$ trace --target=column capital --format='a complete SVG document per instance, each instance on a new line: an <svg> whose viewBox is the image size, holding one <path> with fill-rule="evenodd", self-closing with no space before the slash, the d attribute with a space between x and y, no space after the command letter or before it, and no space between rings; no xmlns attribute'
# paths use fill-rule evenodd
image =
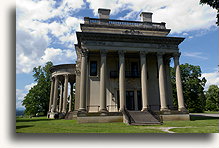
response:
<svg viewBox="0 0 219 148"><path fill-rule="evenodd" d="M55 75L53 76L55 80L58 80L58 75Z"/></svg>
<svg viewBox="0 0 219 148"><path fill-rule="evenodd" d="M81 56L83 57L87 56L88 52L88 49L84 47L82 47L80 51Z"/></svg>
<svg viewBox="0 0 219 148"><path fill-rule="evenodd" d="M69 75L70 74L64 74L64 76L66 79Z"/></svg>
<svg viewBox="0 0 219 148"><path fill-rule="evenodd" d="M124 56L125 51L123 50L119 50L118 52L119 56Z"/></svg>
<svg viewBox="0 0 219 148"><path fill-rule="evenodd" d="M176 52L178 53L173 53L174 58L179 58L181 54L181 52Z"/></svg>
<svg viewBox="0 0 219 148"><path fill-rule="evenodd" d="M140 51L140 56L147 56L145 55L149 52L147 51Z"/></svg>
<svg viewBox="0 0 219 148"><path fill-rule="evenodd" d="M100 55L102 56L106 56L107 52L107 50L103 49L104 50L100 50Z"/></svg>

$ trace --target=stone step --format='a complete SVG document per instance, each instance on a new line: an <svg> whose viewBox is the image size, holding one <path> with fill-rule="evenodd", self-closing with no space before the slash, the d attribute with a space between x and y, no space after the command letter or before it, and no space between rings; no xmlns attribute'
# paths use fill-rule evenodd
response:
<svg viewBox="0 0 219 148"><path fill-rule="evenodd" d="M150 112L146 111L127 111L127 112L132 119L132 121L130 121L130 125L145 125L154 124L152 125L157 124L161 124L161 122L156 119Z"/></svg>

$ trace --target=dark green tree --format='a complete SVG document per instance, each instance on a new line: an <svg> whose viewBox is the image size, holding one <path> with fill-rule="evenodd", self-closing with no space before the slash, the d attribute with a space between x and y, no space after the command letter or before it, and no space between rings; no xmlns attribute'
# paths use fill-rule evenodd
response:
<svg viewBox="0 0 219 148"><path fill-rule="evenodd" d="M204 88L206 81L206 79L205 78L201 78L201 71L200 66L195 66L187 63L185 64L180 65L181 72L182 84L183 90L184 100L186 107L189 111L190 112L203 112L205 108L205 101ZM173 93L174 105L177 106L177 98L176 87L175 76L175 72L174 68L171 68L171 78L173 90Z"/></svg>
<svg viewBox="0 0 219 148"><path fill-rule="evenodd" d="M38 83L30 89L28 93L24 98L23 102L23 106L25 106L25 114L33 116L37 114L38 113L42 113L40 114L46 115L46 114L48 110L49 101L50 91L50 85L51 85L50 81L51 75L50 68L52 67L53 63L51 62L47 62L44 67L39 66L33 68L33 73L34 81Z"/></svg>
<svg viewBox="0 0 219 148"><path fill-rule="evenodd" d="M216 85L210 85L206 93L206 110L213 111L219 111L219 87Z"/></svg>
<svg viewBox="0 0 219 148"><path fill-rule="evenodd" d="M200 4L206 4L212 7L212 8L217 10L217 22L216 22L219 27L219 0L200 0Z"/></svg>

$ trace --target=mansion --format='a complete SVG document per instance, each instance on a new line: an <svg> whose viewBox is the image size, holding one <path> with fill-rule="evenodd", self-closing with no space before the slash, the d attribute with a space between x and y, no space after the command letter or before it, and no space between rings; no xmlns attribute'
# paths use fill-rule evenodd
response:
<svg viewBox="0 0 219 148"><path fill-rule="evenodd" d="M164 120L189 120L189 115L184 103L179 61L180 54L178 46L185 39L178 37L167 37L171 29L167 29L164 22L158 23L152 22L152 13L144 12L140 13L141 21L136 21L118 20L110 19L110 9L98 9L99 18L94 18L84 17L84 24L80 24L81 32L76 32L78 42L75 46L77 57L76 64L70 64L56 65L51 68L52 76L50 99L48 117L51 118L62 118L71 119L76 118L79 123L92 122L125 122L131 124L153 124L160 123ZM173 96L170 73L170 62L172 58L174 62L178 107L173 107Z"/></svg>

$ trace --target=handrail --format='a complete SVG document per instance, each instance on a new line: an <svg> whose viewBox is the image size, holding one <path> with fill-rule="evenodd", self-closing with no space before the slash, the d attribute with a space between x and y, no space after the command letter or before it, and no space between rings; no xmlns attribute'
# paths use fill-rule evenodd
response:
<svg viewBox="0 0 219 148"><path fill-rule="evenodd" d="M152 115L161 123L163 123L163 121L161 117L156 113L151 110L148 110L148 112Z"/></svg>
<svg viewBox="0 0 219 148"><path fill-rule="evenodd" d="M84 18L85 24L98 24L102 25L117 26L128 26L144 28L161 29L166 29L165 24L164 22L159 23L149 22L134 21L120 20L107 19L103 19L93 18L86 17Z"/></svg>
<svg viewBox="0 0 219 148"><path fill-rule="evenodd" d="M125 109L122 111L124 115L128 117L128 124L135 123L134 119L133 119L127 110L128 109L123 108Z"/></svg>

